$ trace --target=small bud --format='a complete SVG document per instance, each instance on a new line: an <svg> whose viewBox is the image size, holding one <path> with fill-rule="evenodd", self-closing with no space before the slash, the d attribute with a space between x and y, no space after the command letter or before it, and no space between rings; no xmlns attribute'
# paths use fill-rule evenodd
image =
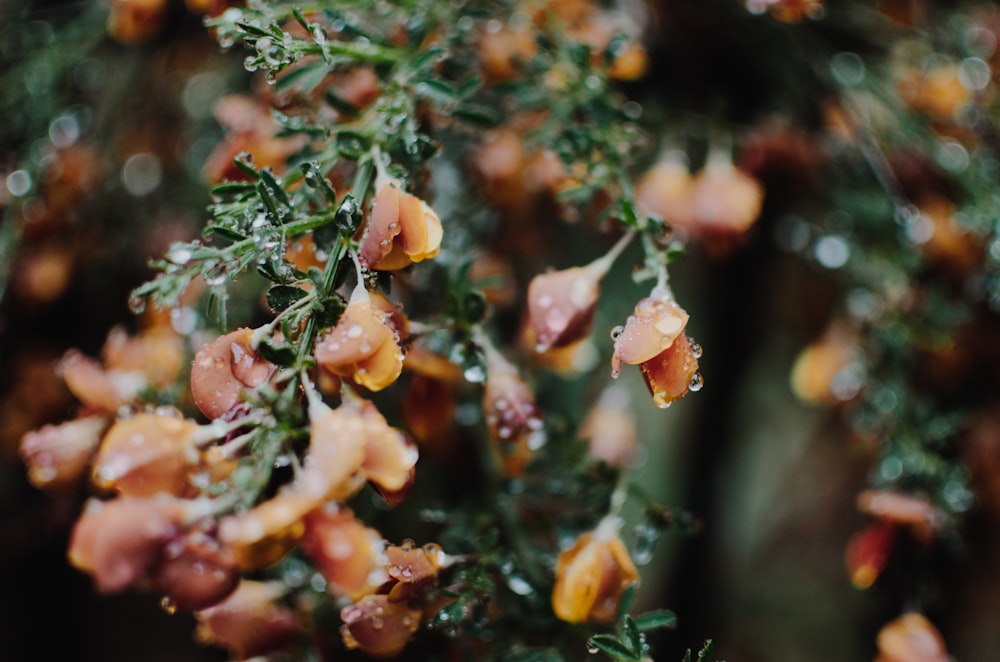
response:
<svg viewBox="0 0 1000 662"><path fill-rule="evenodd" d="M487 428L502 469L507 476L517 475L523 472L534 450L544 444L545 438L542 416L535 403L534 395L518 374L517 370L494 349L487 353L488 373L483 396L483 409Z"/></svg>
<svg viewBox="0 0 1000 662"><path fill-rule="evenodd" d="M603 270L592 265L587 267L576 267L560 271L541 274L533 278L528 289L528 307L529 321L537 342L536 351L544 352L552 348L564 347L584 337L589 331L597 305L600 281L604 274Z"/></svg>
<svg viewBox="0 0 1000 662"><path fill-rule="evenodd" d="M878 521L856 533L850 538L845 551L845 563L852 584L859 589L869 588L881 574L887 564L895 542L896 534L896 527L892 522Z"/></svg>

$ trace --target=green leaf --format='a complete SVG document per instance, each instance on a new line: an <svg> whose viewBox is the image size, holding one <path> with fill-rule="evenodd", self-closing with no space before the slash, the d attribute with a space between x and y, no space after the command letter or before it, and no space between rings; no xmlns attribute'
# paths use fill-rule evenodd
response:
<svg viewBox="0 0 1000 662"><path fill-rule="evenodd" d="M500 121L499 113L494 109L484 105L473 103L463 103L451 111L452 115L471 124L487 127L492 127L497 125Z"/></svg>
<svg viewBox="0 0 1000 662"><path fill-rule="evenodd" d="M638 653L632 650L623 642L614 636L605 634L599 634L592 637L588 640L588 645L597 649L603 652L613 659L625 662L634 662L642 660Z"/></svg>
<svg viewBox="0 0 1000 662"><path fill-rule="evenodd" d="M322 298L319 302L321 309L317 315L317 320L321 328L328 328L336 325L346 308L346 302L338 296L329 296Z"/></svg>
<svg viewBox="0 0 1000 662"><path fill-rule="evenodd" d="M328 104L335 109L339 113L347 118L355 118L359 113L359 109L335 92L332 88L328 88L324 93L324 97Z"/></svg>
<svg viewBox="0 0 1000 662"><path fill-rule="evenodd" d="M642 650L643 645L641 633L634 619L629 615L625 615L623 620L622 633L626 642L633 651L638 651Z"/></svg>
<svg viewBox="0 0 1000 662"><path fill-rule="evenodd" d="M454 85L447 81L439 78L428 78L415 81L418 94L444 104L451 104L457 100L458 94Z"/></svg>
<svg viewBox="0 0 1000 662"><path fill-rule="evenodd" d="M241 241L247 237L243 234L227 227L216 225L211 225L206 227L206 231L209 235L213 235L232 242Z"/></svg>
<svg viewBox="0 0 1000 662"><path fill-rule="evenodd" d="M676 627L677 621L677 617L672 611L666 610L655 610L643 614L635 618L635 623L638 629L643 632L664 628L672 628Z"/></svg>
<svg viewBox="0 0 1000 662"><path fill-rule="evenodd" d="M696 662L709 662L709 656L713 655L714 651L714 645L713 641L709 638L704 644L696 659Z"/></svg>
<svg viewBox="0 0 1000 662"><path fill-rule="evenodd" d="M282 185L274 175L270 168L266 167L260 171L261 181L268 189L277 201L289 208L292 206L290 201Z"/></svg>
<svg viewBox="0 0 1000 662"><path fill-rule="evenodd" d="M359 133L343 130L338 132L335 139L336 149L340 155L349 160L355 161L361 158L370 148L371 144L369 138Z"/></svg>
<svg viewBox="0 0 1000 662"><path fill-rule="evenodd" d="M249 159L250 155L244 152L236 156L233 161L234 165L245 174L251 177L253 181L257 181L260 176L258 170L254 167L250 161L244 161L245 158Z"/></svg>
<svg viewBox="0 0 1000 662"><path fill-rule="evenodd" d="M287 344L276 344L272 340L264 338L258 346L258 351L267 360L277 365L285 367L293 365L297 357L296 352L292 346Z"/></svg>
<svg viewBox="0 0 1000 662"><path fill-rule="evenodd" d="M230 194L245 193L253 192L254 188L254 184L242 182L228 182L213 186L210 190L210 194L214 196L222 196Z"/></svg>
<svg viewBox="0 0 1000 662"><path fill-rule="evenodd" d="M245 21L237 21L236 24L240 29L249 34L259 37L269 37L271 36L270 32L257 26Z"/></svg>
<svg viewBox="0 0 1000 662"><path fill-rule="evenodd" d="M279 90L298 89L304 93L308 93L320 83L328 72L327 64L321 61L318 61L303 65L286 72L275 84L275 89Z"/></svg>
<svg viewBox="0 0 1000 662"><path fill-rule="evenodd" d="M267 291L266 296L267 303L270 308L275 311L280 312L285 310L308 293L304 290L297 287L285 285L277 285L272 287Z"/></svg>

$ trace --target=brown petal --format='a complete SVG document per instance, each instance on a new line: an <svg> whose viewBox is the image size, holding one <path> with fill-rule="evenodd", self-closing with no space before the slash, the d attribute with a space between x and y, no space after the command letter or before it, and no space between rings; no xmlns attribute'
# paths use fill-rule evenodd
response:
<svg viewBox="0 0 1000 662"><path fill-rule="evenodd" d="M406 603L392 602L384 595L368 595L355 604L346 607L340 612L344 624L341 629L345 647L349 649L359 648L367 655L380 658L389 658L398 655L405 647L410 637L420 626L421 613L419 609L409 607Z"/></svg>
<svg viewBox="0 0 1000 662"><path fill-rule="evenodd" d="M700 386L700 378L696 376L698 369L698 360L692 347L690 339L681 333L668 348L653 358L640 364L640 369L656 405L662 408L682 397L692 388L692 384Z"/></svg>
<svg viewBox="0 0 1000 662"><path fill-rule="evenodd" d="M615 341L615 351L614 358L617 363L639 364L658 355L671 346L682 333L689 319L688 314L675 302L648 297L639 301L635 308L633 315L629 317L624 329Z"/></svg>
<svg viewBox="0 0 1000 662"><path fill-rule="evenodd" d="M175 499L145 499L129 497L120 497L106 502L91 499L74 527L68 552L69 561L75 566L92 574L98 589L103 592L116 592L125 589L155 566L162 558L165 545L178 534L184 509Z"/></svg>
<svg viewBox="0 0 1000 662"><path fill-rule="evenodd" d="M149 384L142 372L105 371L99 363L76 350L68 350L56 368L71 393L83 403L102 411L113 413L118 407L135 399L140 391Z"/></svg>
<svg viewBox="0 0 1000 662"><path fill-rule="evenodd" d="M367 231L362 241L359 252L359 259L361 264L369 268L376 268L392 249L397 235L401 232L400 220L402 191L394 186L386 184L379 191L374 201L371 216L369 220Z"/></svg>
<svg viewBox="0 0 1000 662"><path fill-rule="evenodd" d="M359 368L358 364L372 357L380 351L387 352L382 346L389 344L392 351L398 353L393 334L384 320L384 316L375 309L370 300L357 300L350 303L335 327L318 341L315 352L316 359L323 368L339 376L354 378ZM385 353L377 358L374 366L382 377L387 372L386 366L389 362Z"/></svg>
<svg viewBox="0 0 1000 662"><path fill-rule="evenodd" d="M203 609L218 603L233 592L240 580L240 575L235 566L231 551L220 545L217 540L201 531L194 531L175 542L168 544L165 551L166 558L151 578L150 589L164 594L171 608L190 610Z"/></svg>
<svg viewBox="0 0 1000 662"><path fill-rule="evenodd" d="M295 493L287 490L241 514L227 516L219 522L219 539L233 550L236 563L242 570L255 570L269 566L277 561L294 546L304 532L303 517L320 502L312 495Z"/></svg>
<svg viewBox="0 0 1000 662"><path fill-rule="evenodd" d="M386 571L390 579L387 595L390 601L397 602L410 600L423 588L436 583L439 570L444 564L447 558L439 546L432 543L419 547L415 546L412 541L405 541L401 546L391 545L384 550L387 560ZM384 587L381 592L386 592Z"/></svg>
<svg viewBox="0 0 1000 662"><path fill-rule="evenodd" d="M190 382L192 394L196 405L208 418L219 418L239 402L243 388L253 388L267 381L274 373L276 366L265 360L249 346L254 331L245 327L222 336L204 346L197 352L192 365Z"/></svg>
<svg viewBox="0 0 1000 662"><path fill-rule="evenodd" d="M587 334L594 316L599 292L598 287L602 274L600 270L590 267L575 267L569 269L537 275L531 282L528 291L528 306L529 320L537 341L536 351L541 352L573 343Z"/></svg>
<svg viewBox="0 0 1000 662"><path fill-rule="evenodd" d="M196 638L206 643L216 643L226 647L240 660L270 652L291 642L301 629L301 624L295 613L278 602L286 587L277 582L264 583L243 579L235 591L224 602L194 613L198 623Z"/></svg>
<svg viewBox="0 0 1000 662"><path fill-rule="evenodd" d="M313 511L305 518L305 534L302 540L302 547L328 582L327 589L331 594L355 600L372 593L385 582L387 576L383 570L385 561L383 555L384 543L378 531L366 526L355 518L351 510L330 505Z"/></svg>

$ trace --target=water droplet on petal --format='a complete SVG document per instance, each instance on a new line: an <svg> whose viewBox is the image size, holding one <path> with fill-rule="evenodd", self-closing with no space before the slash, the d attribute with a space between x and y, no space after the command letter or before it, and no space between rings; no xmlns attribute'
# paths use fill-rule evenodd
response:
<svg viewBox="0 0 1000 662"><path fill-rule="evenodd" d="M612 339L616 340L623 334L625 330L625 326L618 325L611 329L610 335Z"/></svg>

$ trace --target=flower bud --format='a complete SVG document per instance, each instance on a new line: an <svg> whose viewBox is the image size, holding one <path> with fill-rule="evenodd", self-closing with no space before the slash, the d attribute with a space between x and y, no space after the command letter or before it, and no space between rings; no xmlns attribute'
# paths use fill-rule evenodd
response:
<svg viewBox="0 0 1000 662"><path fill-rule="evenodd" d="M693 237L704 241L718 251L725 251L741 240L760 215L763 203L764 190L760 182L733 166L730 155L714 151L705 166L693 179L691 193L692 226L690 230Z"/></svg>
<svg viewBox="0 0 1000 662"><path fill-rule="evenodd" d="M153 568L162 560L165 545L178 534L185 513L182 503L172 498L145 499L125 496L103 502L93 499L88 502L72 533L68 554L71 564L93 575L98 590L106 593L122 591Z"/></svg>
<svg viewBox="0 0 1000 662"><path fill-rule="evenodd" d="M610 623L615 620L620 599L626 588L638 581L638 573L611 520L605 520L593 531L580 535L572 547L561 552L557 561L556 580L552 596L552 606L556 616L569 623L592 622Z"/></svg>
<svg viewBox="0 0 1000 662"><path fill-rule="evenodd" d="M359 261L367 268L379 270L397 270L416 262L431 258L438 254L443 233L440 220L434 211L422 200L402 190L390 183L386 183L381 188L374 201L370 220L359 250Z"/></svg>
<svg viewBox="0 0 1000 662"><path fill-rule="evenodd" d="M949 657L941 634L927 618L918 613L907 613L885 625L878 634L877 641L880 662L949 662Z"/></svg>
<svg viewBox="0 0 1000 662"><path fill-rule="evenodd" d="M701 379L697 372L700 349L683 333L690 316L675 302L660 298L649 297L639 301L632 316L628 318L626 326L615 331L615 347L612 362L612 376L617 377L620 372L622 363L638 365L657 406L666 407L693 389L701 389Z"/></svg>
<svg viewBox="0 0 1000 662"><path fill-rule="evenodd" d="M357 411L364 420L364 458L361 468L376 491L392 505L397 505L404 500L412 487L415 475L415 467L419 454L416 447L408 437L396 428L391 427L371 402L361 401L342 405Z"/></svg>
<svg viewBox="0 0 1000 662"><path fill-rule="evenodd" d="M277 367L263 358L251 347L253 331L247 328L242 328L218 338L202 347L196 354L192 364L190 380L192 394L196 405L205 415L212 419L219 418L240 402L242 389L256 387L269 380Z"/></svg>
<svg viewBox="0 0 1000 662"><path fill-rule="evenodd" d="M380 533L357 520L351 510L330 504L312 511L305 519L305 532L301 546L327 581L327 589L332 595L356 601L366 595L374 593L388 578L385 569L384 543Z"/></svg>
<svg viewBox="0 0 1000 662"><path fill-rule="evenodd" d="M232 594L221 603L194 613L197 620L196 638L205 643L214 643L227 647L236 658L241 660L271 652L290 643L301 630L302 625L297 615L278 601L286 589L278 582L262 582L243 580Z"/></svg>
<svg viewBox="0 0 1000 662"><path fill-rule="evenodd" d="M691 194L693 183L686 161L679 152L672 152L655 164L639 181L636 188L636 204L639 211L644 214L655 214L675 226L691 229L693 212L691 201Z"/></svg>
<svg viewBox="0 0 1000 662"><path fill-rule="evenodd" d="M360 385L372 391L379 391L396 381L402 371L403 357L396 334L389 325L385 314L373 306L371 299L363 289L359 288L352 297L349 304L335 327L317 341L314 354L321 367L339 376L351 379Z"/></svg>
<svg viewBox="0 0 1000 662"><path fill-rule="evenodd" d="M420 609L411 607L404 602L391 602L386 595L368 595L356 603L342 609L341 618L344 624L341 629L345 647L349 649L359 649L368 656L380 658L389 658L398 655L405 647L410 637L419 627L422 613Z"/></svg>
<svg viewBox="0 0 1000 662"><path fill-rule="evenodd" d="M150 497L162 492L181 497L190 487L188 473L198 464L199 454L193 442L193 435L200 427L193 422L177 417L152 414L139 414L131 418L118 420L105 435L93 464L93 481L100 489L114 489L123 494L141 497Z"/></svg>
<svg viewBox="0 0 1000 662"><path fill-rule="evenodd" d="M861 386L861 354L856 334L846 323L834 322L819 339L804 349L796 359L790 377L791 388L797 397L808 404L821 405L831 405L854 398Z"/></svg>
<svg viewBox="0 0 1000 662"><path fill-rule="evenodd" d="M528 289L528 307L529 321L537 342L536 351L544 352L552 348L564 347L582 338L588 333L595 313L599 292L599 284L604 274L604 270L594 265L578 267L538 275L533 278Z"/></svg>
<svg viewBox="0 0 1000 662"><path fill-rule="evenodd" d="M48 425L24 435L20 444L20 452L28 469L29 480L38 488L63 488L75 486L86 469L101 440L102 435L108 424L108 419L100 414L76 419L57 425Z"/></svg>

